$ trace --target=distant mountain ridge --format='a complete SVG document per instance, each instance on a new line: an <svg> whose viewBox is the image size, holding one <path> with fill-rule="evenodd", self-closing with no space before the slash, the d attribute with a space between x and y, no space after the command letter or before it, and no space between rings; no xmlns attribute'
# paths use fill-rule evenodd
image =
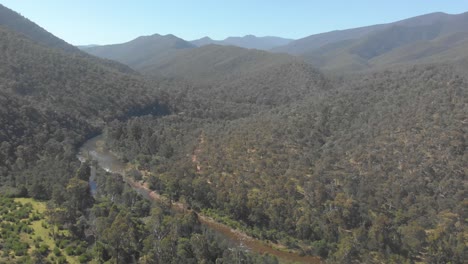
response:
<svg viewBox="0 0 468 264"><path fill-rule="evenodd" d="M286 45L294 40L290 39L271 36L259 37L252 35L247 35L243 37L229 37L223 40L214 40L208 37L203 38L191 41L190 42L195 45L199 47L211 44L224 45L230 45L244 48L253 49L265 50L269 50L273 48L281 46Z"/></svg>
<svg viewBox="0 0 468 264"><path fill-rule="evenodd" d="M277 52L282 52L297 55L307 52L307 51L317 49L325 45L335 43L341 41L358 38L366 35L374 31L385 27L385 25L376 25L372 26L369 26L351 29L345 30L337 30L329 32L316 34L300 39L293 41L286 45L274 48L270 51Z"/></svg>
<svg viewBox="0 0 468 264"><path fill-rule="evenodd" d="M87 45L77 45L76 47L83 50L84 49L88 48L97 47L101 45L95 44L89 44Z"/></svg>
<svg viewBox="0 0 468 264"><path fill-rule="evenodd" d="M171 58L181 52L195 48L209 45L234 46L247 49L268 50L273 47L287 44L293 40L276 37L256 37L252 35L248 35L243 37L230 37L222 41L213 40L209 37L205 37L201 39L189 42L171 34L165 35L154 34L150 36L142 36L130 41L124 43L107 45L89 45L79 46L80 49L92 55L102 58L113 60L127 65L136 70L140 70L150 68L163 62Z"/></svg>
<svg viewBox="0 0 468 264"><path fill-rule="evenodd" d="M340 41L356 39L363 37L371 33L388 28L392 26L402 26L413 27L430 25L437 21L442 21L447 19L452 16L458 16L456 15L451 15L440 12L436 12L406 19L391 23L373 25L342 30L338 30L311 35L307 37L296 40L286 45L272 49L275 52L283 52L298 55L312 51L329 44L340 42Z"/></svg>
<svg viewBox="0 0 468 264"><path fill-rule="evenodd" d="M274 49L272 51L289 53L303 58L311 64L324 70L333 71L347 71L366 70L375 67L386 67L393 64L424 63L436 62L441 60L448 61L463 57L464 51L468 50L468 39L466 35L468 31L468 13L453 15L442 13L432 13L392 23L313 35L293 42L288 45Z"/></svg>
<svg viewBox="0 0 468 264"><path fill-rule="evenodd" d="M173 55L181 50L195 48L196 46L188 42L173 35L163 35L155 34L150 36L142 36L128 42L119 44L107 45L83 48L83 50L93 55L103 58L114 60L128 65L137 70L156 63L165 58Z"/></svg>

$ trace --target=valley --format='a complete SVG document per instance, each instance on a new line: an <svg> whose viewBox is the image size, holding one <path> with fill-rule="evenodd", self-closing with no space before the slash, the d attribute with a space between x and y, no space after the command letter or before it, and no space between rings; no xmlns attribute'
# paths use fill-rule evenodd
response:
<svg viewBox="0 0 468 264"><path fill-rule="evenodd" d="M0 5L0 184L1 219L5 219L0 228L0 263L390 263L464 263L468 253L467 197L468 87L468 14L431 13L394 22L320 33L297 39L248 35L214 40L209 37L189 41L172 34L153 34L117 44L72 46L6 6Z"/></svg>
<svg viewBox="0 0 468 264"><path fill-rule="evenodd" d="M97 162L98 166L108 172L122 175L125 182L146 199L160 203L170 203L170 207L174 210L188 215L192 210L188 209L188 205L180 202L168 201L167 197L163 196L148 188L147 184L143 182L139 182L126 176L126 172L130 171L131 164L124 164L112 153L104 149L104 144L102 135L93 138L89 140L80 148L80 152L78 158L82 161L91 160ZM311 263L321 263L320 258L311 256L300 256L299 253L287 250L285 246L259 240L251 237L239 230L234 229L224 224L217 222L213 218L206 216L199 212L196 212L197 216L201 223L216 232L221 234L234 243L247 251L252 251L259 254L268 254L286 262Z"/></svg>

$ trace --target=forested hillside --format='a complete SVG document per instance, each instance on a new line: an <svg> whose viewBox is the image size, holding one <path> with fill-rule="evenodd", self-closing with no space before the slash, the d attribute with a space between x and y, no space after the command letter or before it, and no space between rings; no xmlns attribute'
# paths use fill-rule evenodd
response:
<svg viewBox="0 0 468 264"><path fill-rule="evenodd" d="M192 82L201 83L199 82L208 83L230 81L249 73L262 70L273 65L284 64L290 62L299 61L295 57L283 54L272 54L264 51L252 50L230 46L208 45L199 48L186 50L164 60L159 61L140 70L142 72L151 77L181 78Z"/></svg>
<svg viewBox="0 0 468 264"><path fill-rule="evenodd" d="M427 65L356 76L336 81L336 87L328 93L319 93L269 111L230 121L200 118L195 111L159 119L140 118L125 122L111 124L106 131L109 147L119 152L125 160L135 160L142 168L149 169L153 175L147 179L151 186L176 200L182 199L198 210L206 210L238 220L252 235L301 248L307 254L317 254L339 263L350 262L413 261L461 263L466 254L465 239L466 234L464 200L466 196L466 134L467 92L465 79L456 75L454 67L446 65Z"/></svg>
<svg viewBox="0 0 468 264"><path fill-rule="evenodd" d="M325 46L317 50L301 55L305 60L318 67L324 70L345 72L382 68L397 64L406 65L417 63L452 62L464 56L462 52L468 48L466 31L458 31L454 30L449 33L445 33L444 24L436 24L431 26L410 27L396 26L387 29L370 35L358 40L340 42Z"/></svg>
<svg viewBox="0 0 468 264"><path fill-rule="evenodd" d="M11 30L22 34L34 41L48 47L61 49L67 52L75 53L79 53L79 50L75 47L56 37L42 28L38 25L34 23L10 9L0 4L0 25L7 28Z"/></svg>
<svg viewBox="0 0 468 264"><path fill-rule="evenodd" d="M108 66L119 70L120 71L129 73L133 72L129 67L117 62L103 59L99 59L79 50L79 49L50 33L33 22L10 9L0 4L0 26L1 26L13 32L15 32L25 36L30 40L36 43L49 48L56 48L79 57L84 57L89 61L93 61L99 64L104 64Z"/></svg>
<svg viewBox="0 0 468 264"><path fill-rule="evenodd" d="M57 48L37 41L34 24L23 18L21 27L29 27L30 36L0 26L0 143L0 198L5 206L0 213L2 221L0 239L0 263L66 263L70 261L84 263L91 261L121 263L137 262L144 263L191 263L225 261L257 263L278 263L275 257L256 255L245 251L200 224L196 214L175 213L167 204L153 205L125 184L121 176L98 171L89 163L80 163L76 155L78 148L84 141L97 134L111 121L125 120L131 117L143 115L156 116L167 113L166 107L160 103L157 87L150 86L137 74L120 64ZM23 197L33 197L29 200L42 209L33 210L30 204L21 206L2 196ZM92 171L98 174L99 191L92 197L89 181ZM17 18L19 14L11 13L8 17Z"/></svg>
<svg viewBox="0 0 468 264"><path fill-rule="evenodd" d="M406 27L406 28L430 26L436 24L445 24L444 30L452 31L465 31L463 24L465 23L463 16L465 14L456 15L452 15L440 12L435 12L402 20L391 23L374 25L356 28L341 30L337 30L313 35L293 41L287 45L275 48L271 51L278 52L283 52L296 55L299 55L311 52L327 45L347 41L358 40L356 39L364 38L369 35L383 31L392 27Z"/></svg>
<svg viewBox="0 0 468 264"><path fill-rule="evenodd" d="M258 238L277 242L299 250L305 254L319 255L331 262L389 262L399 263L411 261L461 263L467 253L464 203L466 164L466 69L461 61L451 64L422 64L414 67L411 63L460 60L457 50L464 50L465 37L459 26L464 23L463 14L454 19L446 14L432 14L382 27L375 27L364 36L324 46L314 53L325 63L336 63L343 70L367 69L366 73L357 74L332 72L327 77L300 59L285 55L212 45L184 51L140 70L153 82L159 84L175 114L161 118L141 117L123 122L113 122L105 130L108 148L151 174L143 179L149 186L173 200L187 202L192 208L231 224ZM372 63L380 61L388 70L381 70ZM388 67L400 62L407 66Z"/></svg>
<svg viewBox="0 0 468 264"><path fill-rule="evenodd" d="M246 116L267 109L293 102L305 96L313 94L317 95L331 88L328 80L317 70L300 59L284 54L273 54L262 51L214 45L210 45L180 53L164 63L145 68L143 72L152 83L156 83L165 95L173 112L187 112L198 117L208 117L216 119L233 119Z"/></svg>
<svg viewBox="0 0 468 264"><path fill-rule="evenodd" d="M142 37L128 43L87 48L101 57L115 59L127 65L85 54L7 8L0 6L0 181L0 263L66 263L71 260L98 263L279 263L277 258L235 243L202 223L203 219L231 228L245 239L251 239L278 252L303 257L319 256L328 263L464 263L468 257L467 198L468 61L463 53L466 49L466 14L455 16L437 13L398 22L391 25L380 25L312 37L300 45L315 39L314 50L299 57L228 46L210 45L199 47L170 35ZM78 149L86 140L103 133L96 150L105 150L121 161L122 171L101 170L97 161L84 161L94 153L81 153L78 160ZM324 74L302 58L330 71Z"/></svg>
<svg viewBox="0 0 468 264"><path fill-rule="evenodd" d="M139 70L145 67L160 63L160 61L173 56L179 52L188 49L194 48L194 45L184 40L172 35L166 35L164 36L157 34L149 36L142 36L126 43L109 45L98 46L83 48L84 51L95 56L120 62L130 66L134 69Z"/></svg>
<svg viewBox="0 0 468 264"><path fill-rule="evenodd" d="M87 58L36 44L22 35L0 27L0 58L2 62L0 66L0 84L3 104L2 125L2 164L3 180L9 179L10 183L6 186L32 188L34 182L42 182L44 176L49 179L41 184L48 187L40 194L45 197L50 197L53 185L45 183L54 179L58 182L67 179L66 171L76 165L69 162L75 162L74 153L76 146L86 138L97 132L99 127L107 121L116 118L124 118L128 113L143 110L151 105L158 106L154 92L140 80L138 76L125 74L116 69Z"/></svg>
<svg viewBox="0 0 468 264"><path fill-rule="evenodd" d="M442 13L433 13L392 23L318 34L294 41L285 46L274 49L275 52L285 52L299 56L313 65L327 71L340 73L373 69L378 67L382 68L395 64L431 63L445 61L452 61L459 58L467 46L466 41L466 34L468 26L468 13L453 15Z"/></svg>

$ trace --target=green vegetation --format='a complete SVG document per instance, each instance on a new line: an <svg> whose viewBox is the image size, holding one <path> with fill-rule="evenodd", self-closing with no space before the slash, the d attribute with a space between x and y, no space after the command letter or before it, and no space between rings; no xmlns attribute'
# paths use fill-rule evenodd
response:
<svg viewBox="0 0 468 264"><path fill-rule="evenodd" d="M201 225L196 214L192 213L187 214L174 212L166 204L152 204L140 196L132 189L124 183L120 175L106 173L99 170L98 185L105 187L98 189L96 201L90 210L90 214L86 217L86 221L90 226L89 230L95 238L92 251L92 258L101 261L110 261L114 263L127 263L135 259L140 263L236 263L240 261L251 263L278 263L275 258L267 256L260 256L240 250L233 244L214 232Z"/></svg>
<svg viewBox="0 0 468 264"><path fill-rule="evenodd" d="M1 64L0 109L0 181L3 192L15 195L27 195L40 199L50 199L54 188L62 188L79 165L75 155L77 146L86 139L97 133L106 121L118 118L124 119L129 115L135 115L162 112L163 108L159 106L155 93L138 76L128 74L90 59L41 46L23 36L0 27L1 44L0 55Z"/></svg>
<svg viewBox="0 0 468 264"><path fill-rule="evenodd" d="M52 233L49 227L49 220L46 215L46 206L44 202L39 202L30 198L17 198L13 199L0 196L0 205L2 209L0 213L1 224L0 229L0 263L35 263L39 262L66 263L78 263L77 258L69 254L66 254L63 249L59 249L56 245L61 241L70 239L68 232L64 230L57 230ZM78 242L68 242L69 247L74 247Z"/></svg>
<svg viewBox="0 0 468 264"><path fill-rule="evenodd" d="M326 76L300 59L287 55L231 47L209 46L174 52L164 50L180 43L170 36L170 45L163 45L164 59L148 62L141 70L145 77L120 64L91 57L66 44L12 11L0 5L0 171L0 262L19 263L278 263L277 258L248 251L201 224L197 212L201 212L253 236L302 255L317 255L331 263L463 263L467 257L467 209L466 167L468 66L464 60L449 64L414 65L356 74ZM327 47L332 60L340 65L365 66L379 57L384 64L395 58L381 57L401 48L411 54L413 41L421 40L436 45L463 50L465 36L452 33L448 28L463 28L449 23L450 27L434 31L433 27L415 28L395 27ZM85 140L104 132L105 146L132 165L128 176L147 185L172 201L187 203L193 211L182 213L171 210L169 201L153 204L129 186L119 174L107 173L91 162L79 162L76 156L78 148ZM89 181L92 172L96 177L97 192L92 196ZM391 36L405 36L402 42ZM332 53L334 47L346 53Z"/></svg>
<svg viewBox="0 0 468 264"><path fill-rule="evenodd" d="M196 214L178 214L163 205L150 204L116 176L99 170L99 179L107 183L108 188L99 189L96 199L93 203L76 202L89 200L89 193L79 187L83 181L75 177L70 180L67 189L60 200L52 199L47 204L30 198L13 198L0 197L1 210L0 215L2 222L0 229L0 263L87 263L91 262L128 263L136 260L140 263L213 263L221 261L234 264L240 261L251 263L278 263L274 257L256 255L242 250L201 225Z"/></svg>
<svg viewBox="0 0 468 264"><path fill-rule="evenodd" d="M466 253L464 245L467 232L464 218L465 196L463 178L466 159L464 154L466 135L463 124L466 113L466 82L450 65L429 65L348 77L334 82L335 88L294 102L232 120L221 118L217 119L203 114L204 105L210 105L213 112L222 111L224 106L202 101L192 111L160 118L140 117L124 122L113 122L106 129L108 147L116 151L126 160L135 160L141 169L149 170L152 174L146 180L152 188L175 200L184 200L195 210L214 211L222 221L245 230L259 238L285 244L292 248L299 248L306 254L317 254L336 262L342 262L346 259L362 262L390 260L397 263L406 261L445 262L461 263ZM435 229L452 236L432 236Z"/></svg>

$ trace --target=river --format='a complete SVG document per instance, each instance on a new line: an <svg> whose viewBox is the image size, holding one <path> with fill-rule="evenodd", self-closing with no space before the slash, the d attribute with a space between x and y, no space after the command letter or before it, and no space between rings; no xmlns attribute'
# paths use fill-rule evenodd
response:
<svg viewBox="0 0 468 264"><path fill-rule="evenodd" d="M246 249L261 254L267 254L275 256L283 262L316 263L321 263L320 258L313 256L302 256L298 253L293 251L279 250L281 245L267 243L249 236L241 231L235 230L226 225L220 223L204 215L198 214L199 219L202 224L221 234L227 239L236 243ZM161 201L165 198L146 187L146 186L125 176L125 169L128 165L121 161L111 152L104 148L104 139L102 134L85 142L82 146L77 157L82 162L88 159L94 160L103 169L109 172L121 174L127 184L128 184L145 198L152 201ZM92 193L96 191L95 177L96 177L95 171L92 167L90 182ZM182 210L187 211L186 206L180 203L172 203L173 210L181 211Z"/></svg>

